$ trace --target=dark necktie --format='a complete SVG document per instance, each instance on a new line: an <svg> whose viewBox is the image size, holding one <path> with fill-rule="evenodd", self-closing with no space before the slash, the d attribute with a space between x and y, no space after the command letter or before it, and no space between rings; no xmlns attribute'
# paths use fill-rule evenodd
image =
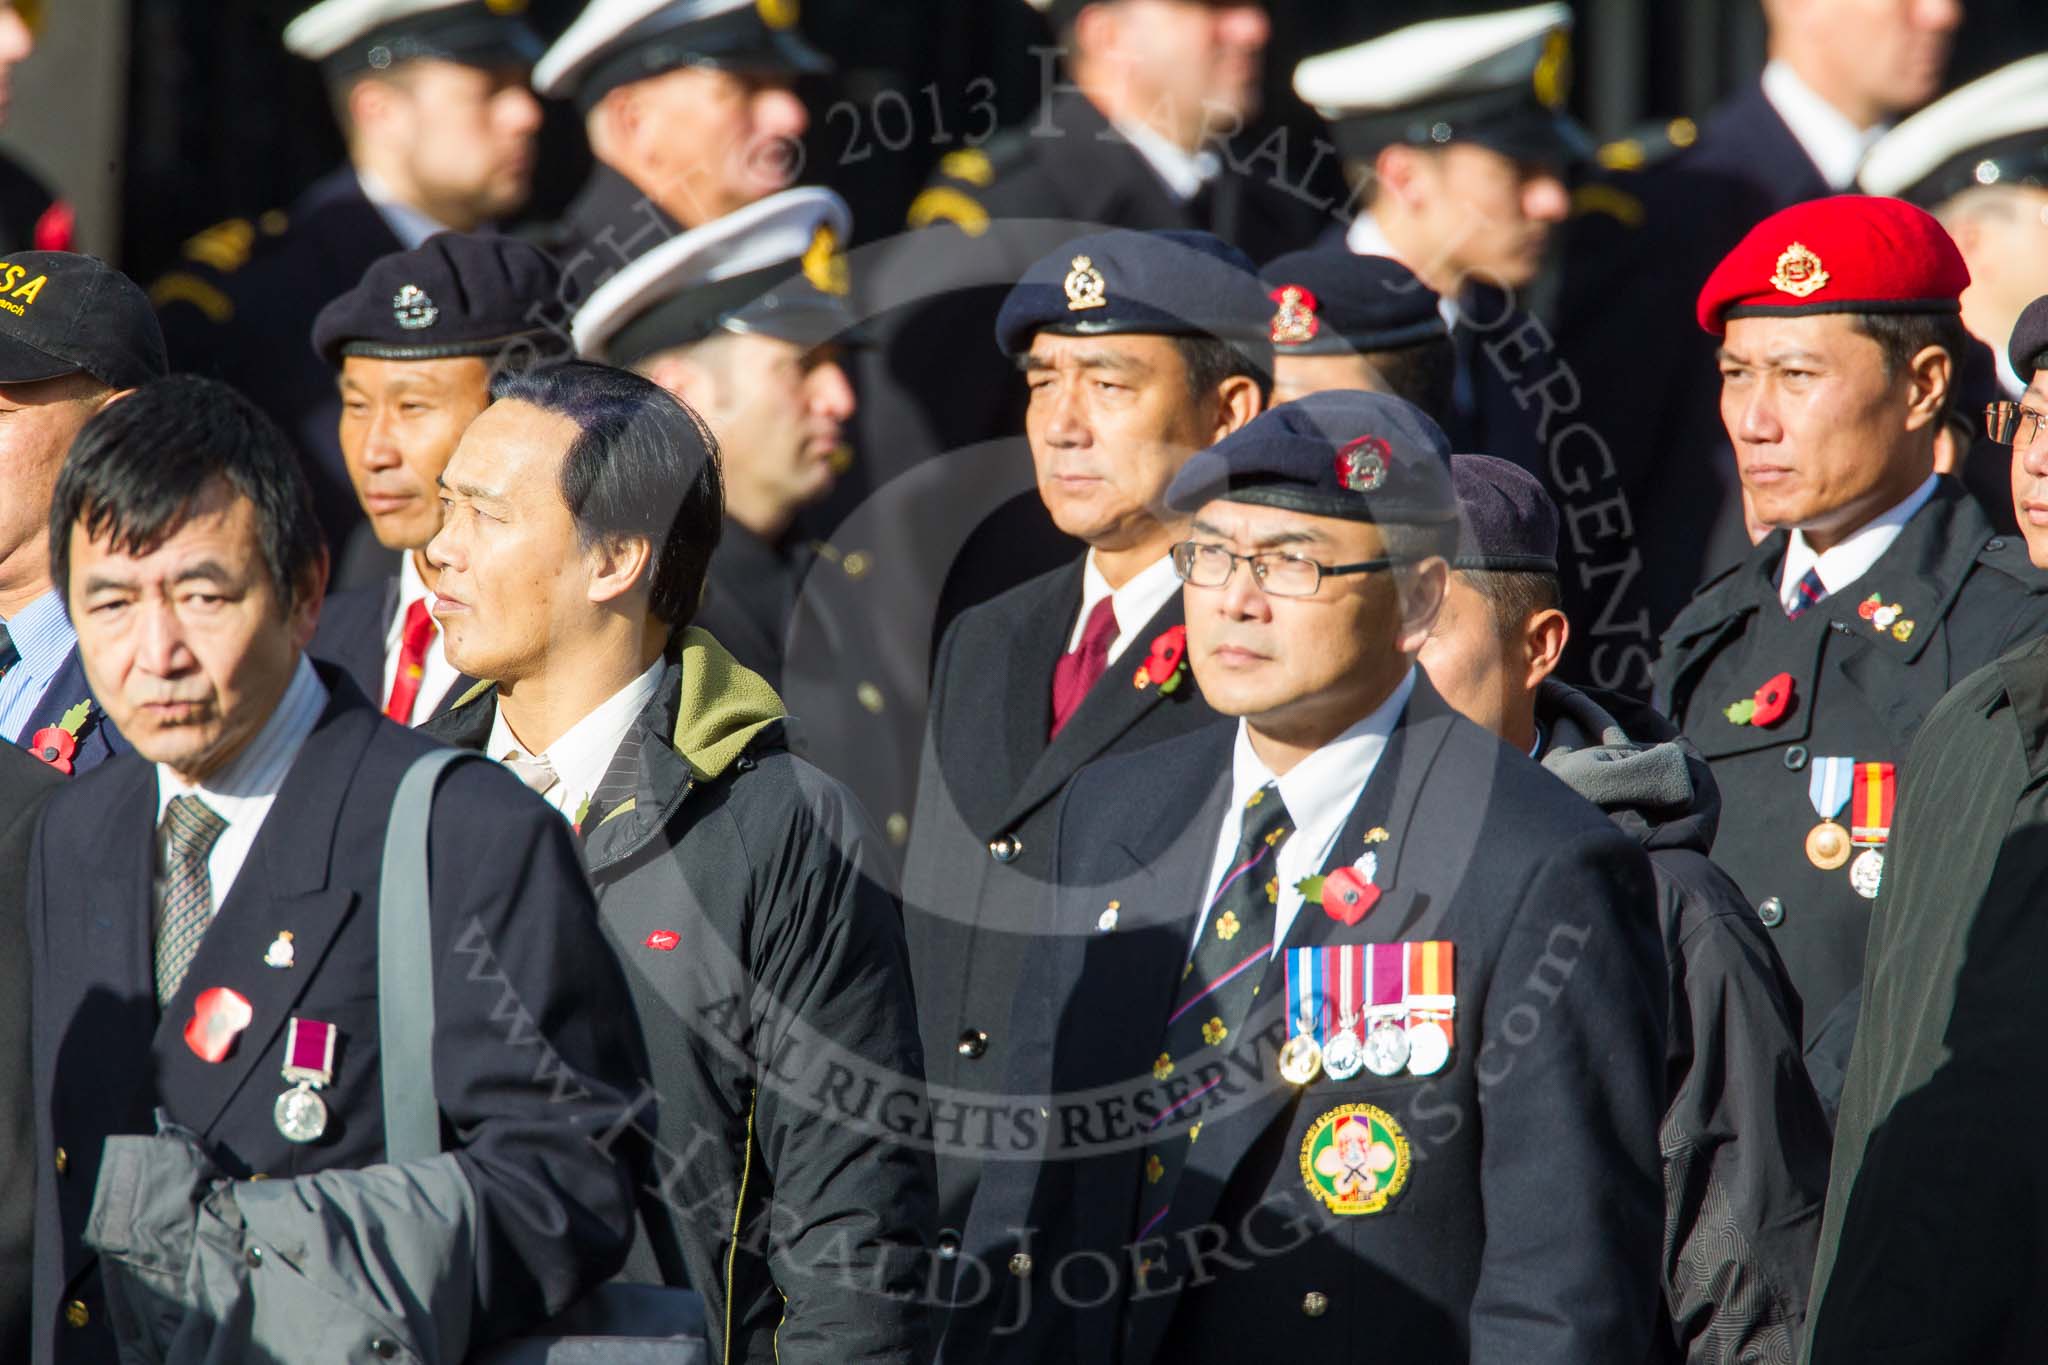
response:
<svg viewBox="0 0 2048 1365"><path fill-rule="evenodd" d="M1241 814L1241 834L1228 869L1212 898L1164 1032L1163 1050L1153 1065L1153 1077L1160 1082L1177 1073L1191 1077L1203 1063L1217 1060L1249 1013L1274 941L1277 907L1275 872L1279 850L1290 831L1287 811L1275 785L1270 782L1250 796ZM1139 1240L1151 1235L1168 1213L1173 1191L1201 1125L1186 1123L1187 1112L1199 1113L1205 1089L1196 1090L1149 1125L1156 1136L1148 1140L1139 1197Z"/></svg>
<svg viewBox="0 0 2048 1365"><path fill-rule="evenodd" d="M211 922L214 907L208 865L210 853L227 826L226 820L197 797L179 796L168 802L164 819L166 835L166 871L162 911L157 932L154 959L157 996L160 1007L174 998Z"/></svg>
<svg viewBox="0 0 2048 1365"><path fill-rule="evenodd" d="M1796 600L1786 613L1788 619L1796 619L1809 608L1819 603L1827 594L1816 568L1810 567L1796 584Z"/></svg>
<svg viewBox="0 0 2048 1365"><path fill-rule="evenodd" d="M0 678L4 678L6 674L19 659L19 654L4 623L0 623Z"/></svg>
<svg viewBox="0 0 2048 1365"><path fill-rule="evenodd" d="M1105 670L1110 645L1118 633L1112 597L1105 596L1096 605L1088 617L1080 642L1074 650L1061 656L1055 667L1052 690L1052 721L1049 737L1055 737L1085 698L1089 690Z"/></svg>

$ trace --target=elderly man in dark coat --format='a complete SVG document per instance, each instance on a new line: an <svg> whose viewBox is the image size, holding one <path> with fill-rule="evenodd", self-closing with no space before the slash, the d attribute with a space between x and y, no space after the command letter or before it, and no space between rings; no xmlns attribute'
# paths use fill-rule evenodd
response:
<svg viewBox="0 0 2048 1365"><path fill-rule="evenodd" d="M2048 993L2041 988L2041 965L2048 960L2048 919L2040 912L2048 873L2048 641L2039 638L1971 675L1936 707L1918 733L1900 805L1894 874L1873 915L1863 975L1861 1018L1842 1097L1833 1170L1813 1285L1807 1362L2037 1362L2048 1357L2048 1192L2039 1181L2038 1137L2048 1119L2048 1075L2040 1042L2048 1033ZM2011 444L2013 497L2030 559L2048 567L2048 296L2023 312L2008 348L2015 370L2031 379L2021 400L1992 407L1992 436Z"/></svg>

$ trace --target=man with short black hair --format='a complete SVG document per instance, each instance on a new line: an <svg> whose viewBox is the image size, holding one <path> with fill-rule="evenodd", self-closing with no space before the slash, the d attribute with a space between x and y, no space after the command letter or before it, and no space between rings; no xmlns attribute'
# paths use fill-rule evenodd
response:
<svg viewBox="0 0 2048 1365"><path fill-rule="evenodd" d="M1881 889L1900 757L1936 700L1969 672L2048 627L2048 585L2013 538L1997 536L1977 504L1952 478L1934 473L1934 448L1963 340L1957 298L1969 278L1952 240L1926 212L1899 201L1847 195L1797 206L1762 221L1718 266L1696 301L1699 326L1720 338L1721 412L1756 519L1776 529L1736 567L1710 581L1665 634L1658 670L1658 702L1708 759L1727 800L1714 855L1755 904L1801 996L1810 1067L1825 1104L1838 1095L1854 1007L1830 1023L1859 981L1871 902Z"/></svg>
<svg viewBox="0 0 2048 1365"><path fill-rule="evenodd" d="M1113 231L1077 238L1031 266L1003 302L996 341L1022 372L1037 500L1060 531L1087 545L1085 554L960 614L939 644L905 876L905 908L939 1142L942 1237L956 1240L989 1142L988 1118L1015 1105L1003 1085L1012 1046L1006 1013L1052 871L1052 819L1059 795L1084 763L1158 742L1214 718L1181 664L1185 623L1169 548L1183 533L1184 517L1162 505L1163 492L1188 459L1262 410L1271 380L1270 305L1247 257L1207 233Z"/></svg>
<svg viewBox="0 0 2048 1365"><path fill-rule="evenodd" d="M76 650L78 638L51 570L48 510L67 450L87 420L123 392L163 375L167 368L161 331L142 291L125 276L93 257L64 252L20 252L0 260L0 479L0 742L17 742L66 775L93 767L125 746L115 725L93 694Z"/></svg>
<svg viewBox="0 0 2048 1365"><path fill-rule="evenodd" d="M345 135L348 163L313 184L287 210L219 223L186 242L181 262L150 286L176 365L234 382L283 425L307 460L323 534L337 557L361 518L336 438L338 409L332 368L306 349L308 330L322 306L357 285L372 262L444 231L473 232L509 218L523 205L531 189L541 110L526 82L541 42L514 6L491 0L324 0L294 18L283 35L287 52L318 64Z"/></svg>
<svg viewBox="0 0 2048 1365"><path fill-rule="evenodd" d="M563 815L597 892L597 923L623 963L654 1069L627 1143L640 1174L639 1206L652 1261L629 1266L628 1278L689 1286L702 1293L720 1360L917 1362L925 1349L924 1283L931 1211L931 1158L915 1139L925 1096L898 906L876 878L886 863L865 813L845 788L787 751L781 699L692 622L722 523L717 444L698 416L655 384L627 371L573 361L504 378L440 478L447 514L427 553L438 573L436 609L454 665L492 680L427 727L428 734L502 761Z"/></svg>
<svg viewBox="0 0 2048 1365"><path fill-rule="evenodd" d="M377 991L381 853L401 777L434 746L383 719L341 671L306 660L327 573L308 490L284 434L248 400L215 381L181 375L149 384L95 416L72 447L49 512L53 571L73 614L88 677L134 748L57 794L38 833L29 879L39 1160L35 1306L38 1362L112 1362L119 1332L158 1329L109 1311L95 1248L160 1231L88 1223L108 1137L156 1133L155 1114L188 1131L194 1159L229 1183L345 1176L386 1159L381 1068L410 1060L380 1054ZM645 1070L616 962L601 939L571 841L552 814L504 773L472 763L442 777L428 824L434 1092L444 1138L473 1202L473 1284L404 1286L422 1303L470 1302L469 1316L436 1322L455 1341L482 1347L561 1311L623 1260L631 1235L630 1173L591 1138L623 1120L627 1090ZM205 1332L249 1331L239 1322L203 1324Z"/></svg>
<svg viewBox="0 0 2048 1365"><path fill-rule="evenodd" d="M1720 793L1703 759L1661 716L1614 694L1572 687L1552 676L1570 625L1557 607L1558 514L1537 480L1516 466L1484 455L1452 455L1451 473L1464 516L1445 605L1417 660L1448 703L1537 761L1636 839L1650 857L1669 978L1666 1076L1670 1089L1659 1129L1665 1188L1660 1327L1651 1360L1789 1359L1799 1338L1826 1179L1830 1135L1827 1120L1803 1067L1798 1002L1772 944L1736 885L1708 860L1720 814Z"/></svg>

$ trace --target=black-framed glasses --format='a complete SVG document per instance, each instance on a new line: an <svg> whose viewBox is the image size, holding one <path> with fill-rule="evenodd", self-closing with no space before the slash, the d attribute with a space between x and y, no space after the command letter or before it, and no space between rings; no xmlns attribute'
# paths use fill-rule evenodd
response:
<svg viewBox="0 0 2048 1365"><path fill-rule="evenodd" d="M2003 400L1988 405L1985 410L1986 430L1991 440L2003 445L2022 447L2030 447L2048 424L2048 413L2028 407L2017 401Z"/></svg>
<svg viewBox="0 0 2048 1365"><path fill-rule="evenodd" d="M1273 596L1306 597L1316 594L1323 578L1383 571L1409 561L1393 556L1328 567L1303 556L1284 553L1237 555L1223 546L1189 540L1172 546L1171 559L1177 575L1188 585L1203 588L1221 588L1227 584L1238 562L1246 564L1259 588Z"/></svg>

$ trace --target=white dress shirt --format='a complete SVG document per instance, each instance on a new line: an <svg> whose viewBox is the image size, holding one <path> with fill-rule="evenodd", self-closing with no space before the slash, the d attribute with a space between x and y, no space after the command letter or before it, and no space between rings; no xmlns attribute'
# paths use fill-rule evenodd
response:
<svg viewBox="0 0 2048 1365"><path fill-rule="evenodd" d="M1107 655L1107 662L1114 662L1182 586L1169 556L1159 559L1113 591L1099 570L1094 549L1086 557L1080 611L1071 630L1066 653L1079 648L1089 617L1103 597L1111 597L1118 628Z"/></svg>
<svg viewBox="0 0 2048 1365"><path fill-rule="evenodd" d="M208 855L208 873L214 913L225 902L299 752L327 706L330 695L303 654L277 707L247 747L224 767L197 785L187 783L165 764L155 765L159 798L157 880L160 901L169 838L163 829L165 813L173 797L195 796L227 823Z"/></svg>
<svg viewBox="0 0 2048 1365"><path fill-rule="evenodd" d="M1174 197L1183 203L1192 200L1206 183L1221 171L1222 165L1216 154L1205 149L1190 153L1142 123L1114 124L1116 131L1141 155Z"/></svg>
<svg viewBox="0 0 2048 1365"><path fill-rule="evenodd" d="M1935 491L1938 476L1931 475L1912 494L1823 553L1815 553L1801 531L1793 531L1786 550L1779 583L1781 601L1789 614L1798 602L1797 585L1809 567L1817 570L1827 597L1841 593L1868 571L1890 548L1908 521L1926 504Z"/></svg>
<svg viewBox="0 0 2048 1365"><path fill-rule="evenodd" d="M558 775L555 783L542 797L574 824L585 802L603 782L612 761L637 717L654 697L667 660L658 658L649 668L568 729L541 754ZM485 753L497 761L536 757L512 733L499 704Z"/></svg>
<svg viewBox="0 0 2048 1365"><path fill-rule="evenodd" d="M405 250L414 250L437 233L453 230L423 212L400 201L385 183L371 171L357 168L356 175L364 195Z"/></svg>
<svg viewBox="0 0 2048 1365"><path fill-rule="evenodd" d="M1851 189L1868 152L1890 127L1884 122L1867 129L1860 128L1806 84L1787 63L1775 59L1765 66L1761 79L1764 95L1829 185L1838 191Z"/></svg>
<svg viewBox="0 0 2048 1365"><path fill-rule="evenodd" d="M1369 212L1359 212L1346 233L1346 247L1355 255L1377 256L1395 260L1414 272L1415 266L1404 258ZM1439 295L1438 311L1448 327L1457 328L1462 313L1454 296Z"/></svg>
<svg viewBox="0 0 2048 1365"><path fill-rule="evenodd" d="M414 552L406 551L401 556L397 608L386 636L382 694L376 699L380 709L391 696L399 665L406 617L412 603L425 600L431 609L432 597L418 571ZM460 676L460 672L448 661L445 652L445 636L436 620L434 633L425 655L420 689L415 702L411 723L416 726L426 722Z"/></svg>
<svg viewBox="0 0 2048 1365"><path fill-rule="evenodd" d="M1281 844L1275 874L1279 885L1273 951L1278 952L1303 901L1295 883L1322 871L1333 844L1367 784L1414 690L1417 672L1413 667L1377 709L1277 779L1279 794L1294 828ZM1232 863L1241 835L1245 804L1253 793L1276 779L1252 749L1245 722L1240 719L1234 750L1230 806L1219 830L1205 902L1211 901ZM1206 908L1189 947L1199 942L1206 920Z"/></svg>

